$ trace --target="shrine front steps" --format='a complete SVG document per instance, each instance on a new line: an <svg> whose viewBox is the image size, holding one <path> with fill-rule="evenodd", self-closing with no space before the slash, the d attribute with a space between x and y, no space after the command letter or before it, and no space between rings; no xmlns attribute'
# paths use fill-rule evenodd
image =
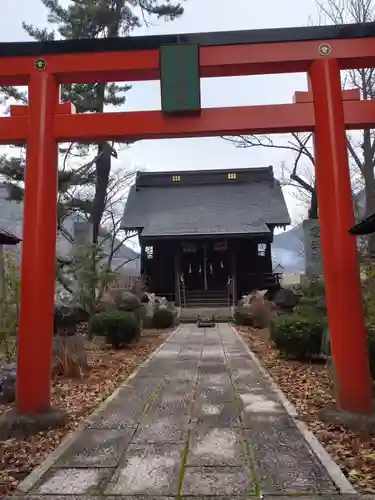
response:
<svg viewBox="0 0 375 500"><path fill-rule="evenodd" d="M225 290L186 290L186 308L210 308L228 308L228 291L224 289Z"/></svg>
<svg viewBox="0 0 375 500"><path fill-rule="evenodd" d="M232 313L231 308L227 307L190 307L181 309L180 318L181 323L195 323L199 315L202 318L206 317L210 317L214 316L216 323L227 323L232 321Z"/></svg>

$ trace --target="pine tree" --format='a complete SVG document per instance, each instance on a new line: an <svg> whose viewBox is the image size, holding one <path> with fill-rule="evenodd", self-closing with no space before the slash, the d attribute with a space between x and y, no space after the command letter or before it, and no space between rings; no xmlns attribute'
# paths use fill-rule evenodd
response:
<svg viewBox="0 0 375 500"><path fill-rule="evenodd" d="M24 22L23 27L32 38L39 41L60 39L103 38L128 36L137 28L150 23L155 18L170 22L181 16L184 10L180 2L172 0L71 0L67 7L62 7L58 0L41 0L48 11L48 22L52 29L39 28ZM93 244L98 242L100 224L105 206L105 201L110 177L112 157L117 157L117 152L113 144L104 142L89 146L74 144L59 149L64 158L59 173L59 228L63 219L73 212L79 212L87 214L93 227ZM94 112L103 112L106 105L119 106L125 103L130 86L113 83L103 84L71 84L62 86L62 102L71 102L75 105L77 113ZM21 201L23 197L23 186L25 166L23 154L18 157L3 157L0 161L0 173L8 185L10 199ZM2 87L5 96L26 103L28 97L16 88ZM77 170L76 166L69 167L70 162L85 161ZM94 154L93 159L87 162L88 154Z"/></svg>
<svg viewBox="0 0 375 500"><path fill-rule="evenodd" d="M51 29L45 28L41 29L23 22L23 27L30 36L38 41L62 39L101 38L128 36L137 28L148 24L155 18L167 21L172 21L182 15L184 11L180 2L173 0L70 0L68 7L62 7L58 0L41 0L48 11L48 22ZM111 183L116 182L116 173L111 173L112 157L117 157L117 148L112 144L102 142L95 145L84 145L78 144L60 145L60 155L57 229L73 244L72 234L65 234L63 223L73 212L82 215L91 222L92 226L92 270L95 275L97 265L95 252L98 248L101 221L105 210ZM109 82L104 84L73 84L61 86L61 102L73 102L77 113L94 112L103 112L106 105L119 106L126 102L126 94L132 87ZM0 175L8 187L9 199L22 201L24 192L25 156L23 147L18 154L0 157ZM27 94L14 87L0 87L0 91L5 99L5 103L14 101L27 104ZM61 284L69 290L65 283L63 268L72 270L75 263L62 261L59 258L57 277ZM95 287L86 282L88 293L95 297ZM121 177L127 177L128 172Z"/></svg>

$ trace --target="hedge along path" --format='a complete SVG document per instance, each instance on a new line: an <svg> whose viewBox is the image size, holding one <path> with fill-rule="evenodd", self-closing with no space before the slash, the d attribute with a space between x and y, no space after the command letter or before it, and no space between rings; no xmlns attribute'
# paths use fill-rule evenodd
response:
<svg viewBox="0 0 375 500"><path fill-rule="evenodd" d="M21 485L20 493L45 497L61 495L102 495L126 495L129 500L144 495L154 497L201 496L237 498L263 494L303 496L310 493L330 496L334 493L354 492L340 472L336 475L324 465L280 400L280 395L230 325L221 323L214 328L199 329L194 325L184 324L172 335L147 365L143 366L138 372L116 395L102 411L90 417L83 431L77 434L70 446L62 450L42 476Z"/></svg>

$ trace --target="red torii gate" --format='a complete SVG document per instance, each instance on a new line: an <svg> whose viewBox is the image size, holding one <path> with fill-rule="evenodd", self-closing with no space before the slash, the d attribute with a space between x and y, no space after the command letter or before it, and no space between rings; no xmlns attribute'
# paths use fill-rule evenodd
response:
<svg viewBox="0 0 375 500"><path fill-rule="evenodd" d="M333 358L336 366L338 404L343 410L364 413L372 411L372 399L360 283L355 239L347 233L354 224L345 130L371 128L375 122L375 101L359 101L357 93L341 94L340 70L375 66L375 23L359 25L176 35L105 40L88 40L0 44L0 85L29 85L29 103L27 107L12 106L10 117L0 118L0 144L27 144L26 190L24 204L24 227L22 261L21 303L18 352L17 411L21 414L37 414L48 410L50 405L51 367L55 271L57 203L57 142L132 141L151 138L191 137L312 131L315 135L316 173L327 301ZM159 50L164 44L199 43L201 78L244 75L308 72L312 93L296 93L295 104L205 109L195 116L166 116L160 111L112 113L76 115L70 104L60 104L59 84L67 83L156 80L160 78Z"/></svg>

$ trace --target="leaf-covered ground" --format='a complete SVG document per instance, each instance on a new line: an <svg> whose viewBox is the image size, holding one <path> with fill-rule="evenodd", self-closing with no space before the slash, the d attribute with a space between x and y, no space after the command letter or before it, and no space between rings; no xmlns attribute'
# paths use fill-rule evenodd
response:
<svg viewBox="0 0 375 500"><path fill-rule="evenodd" d="M317 412L324 406L335 402L332 376L324 365L314 364L306 364L295 361L287 361L279 357L277 350L270 344L267 330L253 330L246 327L238 327L238 330L275 381L291 402L296 406L300 419L304 420L310 429L324 446L328 452L340 467L346 476L359 492L375 494L375 434L354 432L343 426L326 424L317 417Z"/></svg>
<svg viewBox="0 0 375 500"><path fill-rule="evenodd" d="M116 387L132 373L138 365L145 361L156 348L165 340L167 332L143 332L140 344L124 350L115 351L92 345L89 351L91 369L85 378L79 379L58 378L53 381L52 396L52 406L65 409L69 412L70 418L68 424L62 428L39 433L25 440L10 439L0 443L0 497L14 490L21 481L53 451L54 451L64 438L70 433L107 397L114 391ZM0 405L0 414L10 406Z"/></svg>

